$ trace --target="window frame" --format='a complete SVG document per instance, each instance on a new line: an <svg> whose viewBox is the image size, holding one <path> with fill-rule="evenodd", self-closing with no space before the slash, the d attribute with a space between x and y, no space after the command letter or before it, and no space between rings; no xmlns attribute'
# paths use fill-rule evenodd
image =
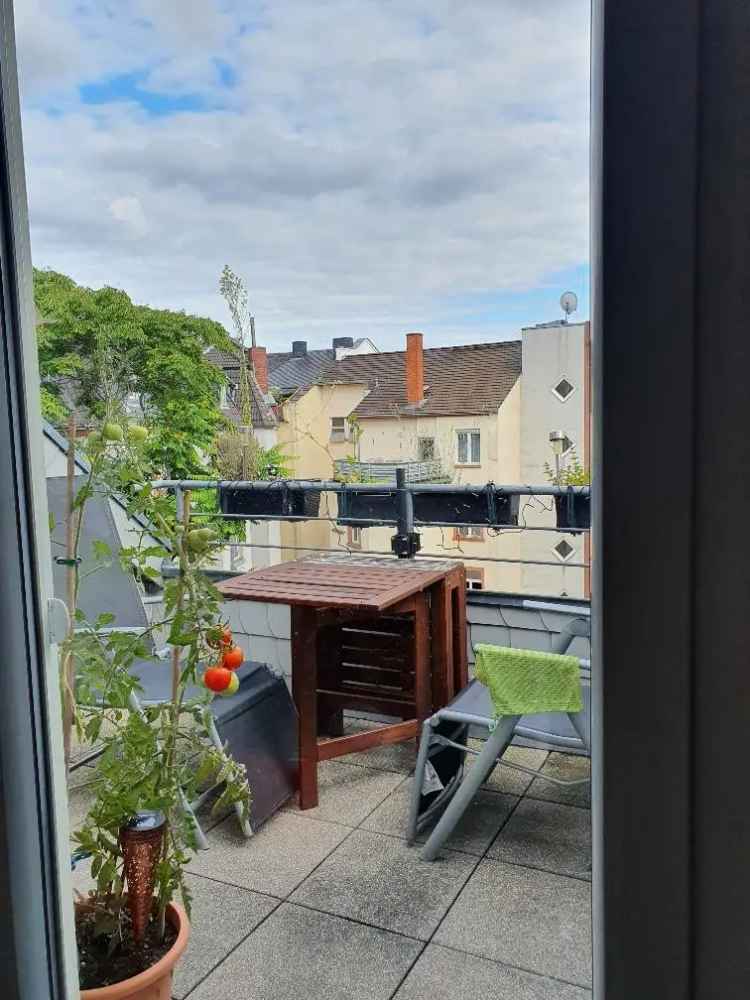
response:
<svg viewBox="0 0 750 1000"><path fill-rule="evenodd" d="M335 416L330 417L330 441L338 443L349 441L349 425L347 417ZM343 425L341 430L339 431L334 428L334 421L341 421Z"/></svg>
<svg viewBox="0 0 750 1000"><path fill-rule="evenodd" d="M485 591L485 571L484 567L465 567L466 575L466 589L474 591ZM472 581L475 582L479 582L479 586L473 587L470 585ZM471 578L469 575L470 573L474 575Z"/></svg>
<svg viewBox="0 0 750 1000"><path fill-rule="evenodd" d="M480 525L457 525L454 530L453 541L466 542L483 542L485 539L485 533L484 528ZM473 534L465 534L465 532L473 532Z"/></svg>
<svg viewBox="0 0 750 1000"><path fill-rule="evenodd" d="M481 429L476 427L469 427L455 429L455 466L459 467L472 468L480 467L482 463ZM460 461L460 439L462 435L466 435L467 439L467 461ZM472 442L475 436L478 443L477 447L478 457L476 461L472 460L473 452Z"/></svg>

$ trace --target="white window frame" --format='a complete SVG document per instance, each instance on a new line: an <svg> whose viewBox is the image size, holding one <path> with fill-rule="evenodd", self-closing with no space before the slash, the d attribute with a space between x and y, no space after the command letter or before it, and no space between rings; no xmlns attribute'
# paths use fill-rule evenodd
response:
<svg viewBox="0 0 750 1000"><path fill-rule="evenodd" d="M333 442L341 442L349 440L349 426L347 417L343 416L335 416L330 418L330 440ZM343 426L340 430L335 427L333 423L341 421Z"/></svg>
<svg viewBox="0 0 750 1000"><path fill-rule="evenodd" d="M478 428L462 428L456 430L456 456L455 465L463 467L477 467L481 465L481 430ZM466 461L461 461L460 456L461 445L460 440L464 434L467 438L467 444ZM476 460L472 460L474 457L473 439L476 438L477 444L477 453Z"/></svg>
<svg viewBox="0 0 750 1000"><path fill-rule="evenodd" d="M555 398L563 404L568 402L577 392L578 388L573 379L566 374L560 374L550 387L550 391ZM565 397L559 394L556 387L563 380L567 381L572 387L572 391Z"/></svg>
<svg viewBox="0 0 750 1000"><path fill-rule="evenodd" d="M455 538L459 541L470 541L475 542L484 541L485 536L483 527L479 525L458 525L455 530Z"/></svg>
<svg viewBox="0 0 750 1000"><path fill-rule="evenodd" d="M417 439L417 457L418 461L435 461L437 456L436 439L434 435L420 435ZM422 442L425 442L429 440L432 444L432 449L433 453L432 458L422 458L421 453L421 448Z"/></svg>
<svg viewBox="0 0 750 1000"><path fill-rule="evenodd" d="M466 590L485 590L485 572L483 568L466 567ZM468 574L476 574L472 576Z"/></svg>

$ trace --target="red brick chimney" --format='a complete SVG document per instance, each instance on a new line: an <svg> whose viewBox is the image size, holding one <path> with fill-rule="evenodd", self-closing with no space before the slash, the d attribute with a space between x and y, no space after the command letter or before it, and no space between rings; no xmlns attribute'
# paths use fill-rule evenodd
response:
<svg viewBox="0 0 750 1000"><path fill-rule="evenodd" d="M258 385L263 393L267 394L269 390L268 371L268 362L266 348L257 346L249 349L248 353L250 362Z"/></svg>
<svg viewBox="0 0 750 1000"><path fill-rule="evenodd" d="M406 335L406 355L405 359L406 395L408 404L416 404L421 403L424 397L424 371L423 334L419 332L413 332Z"/></svg>

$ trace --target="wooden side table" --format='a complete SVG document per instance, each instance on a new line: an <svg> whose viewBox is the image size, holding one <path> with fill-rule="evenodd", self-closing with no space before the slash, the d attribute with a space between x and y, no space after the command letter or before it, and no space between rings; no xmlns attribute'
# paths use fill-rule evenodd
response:
<svg viewBox="0 0 750 1000"><path fill-rule="evenodd" d="M417 737L422 723L435 709L444 705L467 683L465 570L462 564L453 562L341 556L334 554L320 558L303 559L253 571L222 583L219 589L226 598L290 604L291 614L293 695L299 715L300 808L311 808L318 804L317 762ZM351 735L342 735L341 720L345 707L400 717L402 721ZM331 738L320 739L320 729L325 726L336 734Z"/></svg>

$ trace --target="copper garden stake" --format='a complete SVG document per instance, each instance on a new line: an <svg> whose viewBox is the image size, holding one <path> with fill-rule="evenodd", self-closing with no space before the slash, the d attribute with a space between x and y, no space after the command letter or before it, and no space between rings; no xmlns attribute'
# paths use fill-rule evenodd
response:
<svg viewBox="0 0 750 1000"><path fill-rule="evenodd" d="M155 880L155 870L161 851L165 827L165 817L159 811L138 812L126 825L121 828L119 838L124 860L124 874L128 892L127 903L131 917L134 939L138 945L143 942L152 906Z"/></svg>

